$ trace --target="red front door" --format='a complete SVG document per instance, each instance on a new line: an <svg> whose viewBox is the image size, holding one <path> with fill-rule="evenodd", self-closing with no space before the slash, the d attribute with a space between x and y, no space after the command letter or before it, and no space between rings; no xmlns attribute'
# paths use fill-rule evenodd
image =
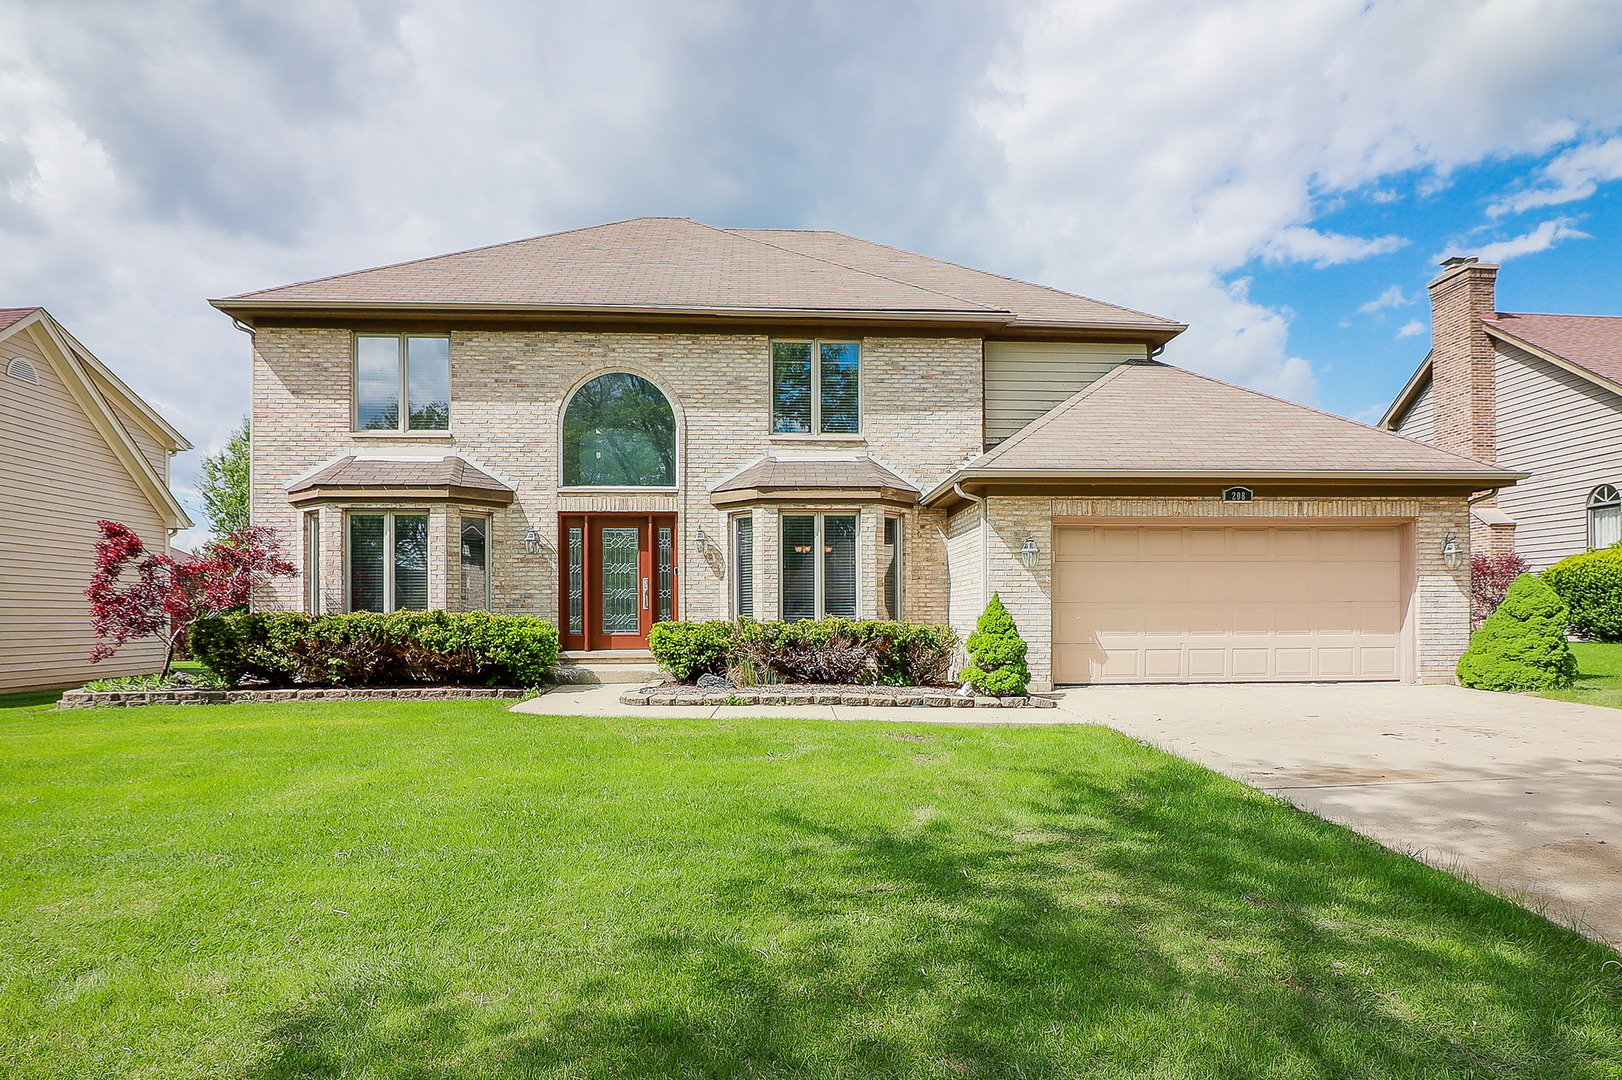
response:
<svg viewBox="0 0 1622 1080"><path fill-rule="evenodd" d="M653 622L674 619L676 602L675 519L673 515L588 515L564 515L560 520L560 636L565 650L645 649Z"/></svg>

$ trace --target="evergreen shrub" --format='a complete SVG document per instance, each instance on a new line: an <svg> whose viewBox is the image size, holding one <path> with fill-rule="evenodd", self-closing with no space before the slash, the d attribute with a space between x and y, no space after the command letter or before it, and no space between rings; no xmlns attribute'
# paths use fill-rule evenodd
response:
<svg viewBox="0 0 1622 1080"><path fill-rule="evenodd" d="M286 612L235 612L199 621L190 633L192 655L231 685L249 677L278 686L380 686L426 684L532 686L542 682L556 661L559 641L555 625L539 617L485 612L406 611L383 614L368 612L319 616Z"/></svg>
<svg viewBox="0 0 1622 1080"><path fill-rule="evenodd" d="M966 644L971 662L963 669L962 680L984 694L1001 696L1017 696L1026 694L1030 678L1026 662L1027 646L1020 636L1013 620L1002 603L999 594L995 593Z"/></svg>
<svg viewBox="0 0 1622 1080"><path fill-rule="evenodd" d="M655 624L648 645L658 663L676 678L689 682L706 672L749 671L758 681L869 685L930 685L945 682L959 638L949 627L881 620L858 620L834 617L817 620L689 623L669 622Z"/></svg>
<svg viewBox="0 0 1622 1080"><path fill-rule="evenodd" d="M1586 638L1604 642L1622 641L1622 548L1611 547L1568 557L1543 572L1542 578L1570 608L1571 629Z"/></svg>
<svg viewBox="0 0 1622 1080"><path fill-rule="evenodd" d="M1470 638L1469 646L1456 667L1459 680L1466 687L1500 691L1540 691L1570 687L1577 672L1577 662L1564 635L1571 615L1568 606L1551 587L1535 575L1525 574L1514 581L1499 607Z"/></svg>

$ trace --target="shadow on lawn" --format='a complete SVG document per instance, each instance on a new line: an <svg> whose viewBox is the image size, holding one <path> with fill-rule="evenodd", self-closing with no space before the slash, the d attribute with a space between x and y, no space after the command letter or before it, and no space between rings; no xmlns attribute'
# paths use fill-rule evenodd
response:
<svg viewBox="0 0 1622 1080"><path fill-rule="evenodd" d="M932 821L906 831L849 830L786 808L766 812L794 841L759 854L749 872L723 884L714 924L738 926L736 935L680 926L642 935L571 986L530 986L494 1008L410 981L350 987L278 1018L253 1078L369 1076L1047 1076L1076 1073L1253 1076L1581 1076L1618 1053L1622 979L1578 985L1573 970L1596 972L1613 953L1455 880L1181 762L1151 764L1116 786L1081 772L1049 772L1028 803L1036 827L1011 835L987 824ZM1489 1017L1491 1030L1473 1030L1471 1018Z"/></svg>

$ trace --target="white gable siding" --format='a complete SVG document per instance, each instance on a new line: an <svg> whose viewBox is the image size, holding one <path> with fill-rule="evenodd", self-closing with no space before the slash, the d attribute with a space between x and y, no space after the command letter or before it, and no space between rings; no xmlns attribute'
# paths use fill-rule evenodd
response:
<svg viewBox="0 0 1622 1080"><path fill-rule="evenodd" d="M1587 498L1593 488L1603 483L1622 485L1622 397L1514 346L1496 342L1495 370L1498 464L1531 473L1531 477L1499 494L1498 506L1516 519L1516 549L1538 571L1564 557L1587 549Z"/></svg>
<svg viewBox="0 0 1622 1080"><path fill-rule="evenodd" d="M1434 401L1432 385L1428 381L1396 429L1397 433L1420 441L1430 443L1434 441Z"/></svg>
<svg viewBox="0 0 1622 1080"><path fill-rule="evenodd" d="M991 445L1004 440L1126 360L1147 357L1144 345L989 341L985 343L984 423L986 444Z"/></svg>
<svg viewBox="0 0 1622 1080"><path fill-rule="evenodd" d="M98 518L118 520L136 531L151 552L167 550L166 525L69 390L58 371L23 330L4 341L0 356L28 358L40 377L35 386L0 373L0 489L6 493L6 514L0 526L0 693L33 688L74 685L88 679L156 671L164 656L153 638L129 643L112 659L90 666L87 656L94 642L84 592L93 570Z"/></svg>

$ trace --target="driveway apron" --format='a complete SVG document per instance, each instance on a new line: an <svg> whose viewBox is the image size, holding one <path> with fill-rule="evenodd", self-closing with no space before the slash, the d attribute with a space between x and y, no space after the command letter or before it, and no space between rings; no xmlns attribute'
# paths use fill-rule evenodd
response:
<svg viewBox="0 0 1622 1080"><path fill-rule="evenodd" d="M1287 799L1297 806L1445 868L1463 871L1490 889L1622 948L1622 710L1445 686L1345 685L1096 687L1066 691L1059 710L1101 723Z"/></svg>

